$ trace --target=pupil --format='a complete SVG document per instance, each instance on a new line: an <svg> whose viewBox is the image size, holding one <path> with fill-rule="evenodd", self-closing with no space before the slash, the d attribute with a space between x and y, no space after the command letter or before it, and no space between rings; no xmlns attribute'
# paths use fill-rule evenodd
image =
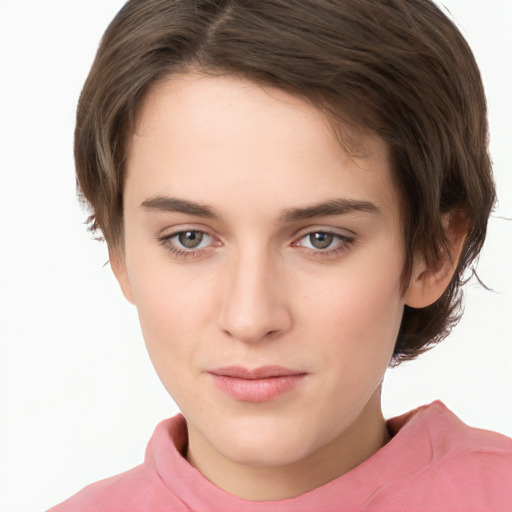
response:
<svg viewBox="0 0 512 512"><path fill-rule="evenodd" d="M178 237L180 244L187 248L195 248L200 245L203 238L203 233L196 231L188 231L180 233Z"/></svg>
<svg viewBox="0 0 512 512"><path fill-rule="evenodd" d="M324 249L330 246L333 240L333 235L328 233L317 232L319 233L314 233L310 235L310 241L313 247L320 249Z"/></svg>

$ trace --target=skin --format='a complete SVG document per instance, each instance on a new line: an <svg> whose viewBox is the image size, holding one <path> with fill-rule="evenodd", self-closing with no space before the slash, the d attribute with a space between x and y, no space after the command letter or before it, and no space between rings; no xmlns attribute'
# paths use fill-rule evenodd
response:
<svg viewBox="0 0 512 512"><path fill-rule="evenodd" d="M189 442L186 458L211 481L228 492L249 500L274 500L293 497L317 487L354 468L381 448L389 439L380 404L381 383L395 344L405 302L420 307L432 302L442 293L452 274L447 269L429 273L419 258L406 294L399 285L404 261L398 198L392 180L387 148L383 140L369 134L361 141L364 157L350 156L340 147L322 115L308 103L275 89L265 88L232 76L214 77L191 73L170 78L153 89L142 106L128 157L124 201L124 248L111 251L111 264L126 297L136 305L149 354L163 383L187 419ZM276 364L307 374L291 391L266 402L254 403L236 400L214 386L210 370L233 365L251 368ZM349 201L365 207L312 211L311 206L335 200ZM197 249L183 247L184 231L203 238ZM318 249L317 237L329 245Z"/></svg>

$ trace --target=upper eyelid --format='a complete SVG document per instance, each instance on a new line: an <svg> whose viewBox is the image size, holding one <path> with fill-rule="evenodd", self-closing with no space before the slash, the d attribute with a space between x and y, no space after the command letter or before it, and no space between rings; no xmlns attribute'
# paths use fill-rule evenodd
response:
<svg viewBox="0 0 512 512"><path fill-rule="evenodd" d="M208 231L202 229L198 229L194 228L195 229L189 228L184 228L186 229L181 229L169 232L170 233L163 234L160 236L167 238L171 238L178 235L182 233L191 232L196 232L212 236Z"/></svg>
<svg viewBox="0 0 512 512"><path fill-rule="evenodd" d="M357 236L355 232L351 230L346 228L342 228L315 226L309 226L301 229L295 234L294 238L298 239L313 233L325 233L347 238L353 238Z"/></svg>
<svg viewBox="0 0 512 512"><path fill-rule="evenodd" d="M170 238L184 232L191 231L196 231L217 238L212 232L213 231L203 226L195 226L192 224L188 225L172 227L168 226L160 230L157 235L157 239L166 238Z"/></svg>

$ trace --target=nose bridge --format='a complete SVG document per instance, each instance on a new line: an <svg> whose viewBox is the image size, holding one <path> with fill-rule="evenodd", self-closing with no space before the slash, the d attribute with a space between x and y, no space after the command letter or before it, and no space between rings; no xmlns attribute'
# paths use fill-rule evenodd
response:
<svg viewBox="0 0 512 512"><path fill-rule="evenodd" d="M274 337L288 329L291 323L291 317L286 302L284 281L284 275L279 270L278 258L269 251L255 244L251 244L239 249L227 266L223 293L223 301L220 318L221 328L231 336L245 342L255 342L270 336Z"/></svg>

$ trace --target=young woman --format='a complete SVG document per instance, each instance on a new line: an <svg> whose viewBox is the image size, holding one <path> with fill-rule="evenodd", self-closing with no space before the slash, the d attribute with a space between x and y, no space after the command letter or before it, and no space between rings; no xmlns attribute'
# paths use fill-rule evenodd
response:
<svg viewBox="0 0 512 512"><path fill-rule="evenodd" d="M75 155L80 192L91 208L91 230L100 232L108 244L111 265L126 298L137 307L145 342L158 376L183 413L158 425L140 467L88 487L52 511L78 510L253 510L504 510L511 505L512 441L504 436L467 427L439 401L386 422L381 409L381 383L387 368L417 356L447 335L458 318L463 277L481 250L495 196L489 156L485 97L474 57L457 28L428 0L285 0L129 0L107 30L80 98L75 136Z"/></svg>

